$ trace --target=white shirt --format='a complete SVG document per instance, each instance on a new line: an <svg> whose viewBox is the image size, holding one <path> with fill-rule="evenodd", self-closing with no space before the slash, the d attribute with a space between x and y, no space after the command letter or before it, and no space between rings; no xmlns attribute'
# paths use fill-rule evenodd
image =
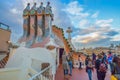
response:
<svg viewBox="0 0 120 80"><path fill-rule="evenodd" d="M80 57L78 57L78 61L81 62L82 62L82 58Z"/></svg>

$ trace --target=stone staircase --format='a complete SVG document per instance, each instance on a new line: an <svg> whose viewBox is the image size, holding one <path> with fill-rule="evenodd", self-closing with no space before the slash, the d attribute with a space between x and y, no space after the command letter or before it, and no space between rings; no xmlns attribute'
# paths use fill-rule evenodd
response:
<svg viewBox="0 0 120 80"><path fill-rule="evenodd" d="M1 60L0 61L0 68L4 68L8 60L9 56L8 54L6 57L5 57Z"/></svg>

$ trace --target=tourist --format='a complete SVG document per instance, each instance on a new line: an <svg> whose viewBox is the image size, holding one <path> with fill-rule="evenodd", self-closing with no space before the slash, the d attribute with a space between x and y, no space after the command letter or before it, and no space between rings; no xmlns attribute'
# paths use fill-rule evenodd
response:
<svg viewBox="0 0 120 80"><path fill-rule="evenodd" d="M64 78L67 79L68 79L68 72L69 66L67 61L67 57L64 51L62 57L62 62L64 73Z"/></svg>
<svg viewBox="0 0 120 80"><path fill-rule="evenodd" d="M92 63L95 64L96 58L96 54L94 52L92 55Z"/></svg>
<svg viewBox="0 0 120 80"><path fill-rule="evenodd" d="M105 80L106 73L107 69L107 65L104 63L103 56L100 54L98 54L98 58L95 63L96 73L97 71L97 76L98 80Z"/></svg>
<svg viewBox="0 0 120 80"><path fill-rule="evenodd" d="M78 57L79 65L79 69L82 69L82 59L80 55Z"/></svg>
<svg viewBox="0 0 120 80"><path fill-rule="evenodd" d="M113 56L111 51L107 52L109 53L108 56L108 62L110 66L110 69L112 69L112 64Z"/></svg>
<svg viewBox="0 0 120 80"><path fill-rule="evenodd" d="M88 74L89 80L92 80L92 75L93 67L92 60L89 56L88 59L88 63L86 67L86 71Z"/></svg>
<svg viewBox="0 0 120 80"><path fill-rule="evenodd" d="M108 64L107 57L107 55L103 52L102 51L103 61L105 64Z"/></svg>
<svg viewBox="0 0 120 80"><path fill-rule="evenodd" d="M72 76L72 72L73 64L72 52L68 53L67 59L68 61L70 71L69 75Z"/></svg>
<svg viewBox="0 0 120 80"><path fill-rule="evenodd" d="M111 70L112 76L114 76L118 79L116 80L120 80L120 58L118 58L117 56L113 58L113 61L111 65Z"/></svg>
<svg viewBox="0 0 120 80"><path fill-rule="evenodd" d="M85 64L87 67L89 57L88 55L85 60Z"/></svg>

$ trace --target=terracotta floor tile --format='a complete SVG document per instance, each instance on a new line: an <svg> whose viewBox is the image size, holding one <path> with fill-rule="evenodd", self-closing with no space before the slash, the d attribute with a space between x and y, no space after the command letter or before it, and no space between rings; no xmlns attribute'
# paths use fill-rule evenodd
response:
<svg viewBox="0 0 120 80"><path fill-rule="evenodd" d="M74 69L73 70L72 76L69 77L69 80L89 80L88 77L88 75L85 71L85 69L79 70L76 68ZM57 71L57 73L55 77L55 80L64 80L64 78L62 66L60 66ZM92 79L93 77L93 80L97 80L97 77L95 69L92 75L93 75ZM110 74L109 70L106 74L106 76L105 80L110 80Z"/></svg>

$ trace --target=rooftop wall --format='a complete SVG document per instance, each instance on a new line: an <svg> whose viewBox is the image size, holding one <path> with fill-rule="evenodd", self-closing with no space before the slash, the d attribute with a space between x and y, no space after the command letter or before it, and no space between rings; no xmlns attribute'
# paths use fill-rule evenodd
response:
<svg viewBox="0 0 120 80"><path fill-rule="evenodd" d="M0 52L4 52L8 51L9 44L6 42L10 40L10 36L11 32L7 30L1 29L0 27Z"/></svg>

